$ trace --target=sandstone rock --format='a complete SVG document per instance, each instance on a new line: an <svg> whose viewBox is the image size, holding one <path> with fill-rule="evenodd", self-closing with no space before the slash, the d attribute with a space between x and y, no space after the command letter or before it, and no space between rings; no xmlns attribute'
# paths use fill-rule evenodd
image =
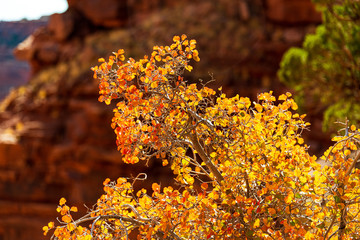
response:
<svg viewBox="0 0 360 240"><path fill-rule="evenodd" d="M41 69L52 64L55 64L59 59L59 45L54 38L48 28L42 27L44 28L40 28L30 36L23 42L14 50L14 54L18 59L23 60L29 61L32 67L33 74L37 72Z"/></svg>
<svg viewBox="0 0 360 240"><path fill-rule="evenodd" d="M75 20L71 12L67 11L66 13L60 14L57 13L50 16L48 27L51 32L53 33L55 40L59 41L63 41L67 40L70 35L74 30Z"/></svg>
<svg viewBox="0 0 360 240"><path fill-rule="evenodd" d="M286 42L293 43L297 43L301 41L303 37L304 34L299 31L298 29L294 28L289 28L284 31L283 36Z"/></svg>
<svg viewBox="0 0 360 240"><path fill-rule="evenodd" d="M100 26L109 27L119 27L124 26L127 20L128 16L127 1L125 0L68 0L69 7L77 9L79 11L87 18L96 25Z"/></svg>
<svg viewBox="0 0 360 240"><path fill-rule="evenodd" d="M45 42L45 43L38 47L37 51L35 55L35 59L38 61L47 65L51 65L56 63L58 61L59 57L59 45L55 42Z"/></svg>
<svg viewBox="0 0 360 240"><path fill-rule="evenodd" d="M321 20L321 15L315 10L314 6L310 0L266 0L267 8L267 13L266 11L267 16L271 21L275 21L277 22L295 24L299 23L320 22Z"/></svg>
<svg viewBox="0 0 360 240"><path fill-rule="evenodd" d="M67 42L66 40L72 41L70 40L77 37L82 37L89 34L93 31L93 26L91 22L87 17L83 15L81 11L76 8L69 8L66 12L59 14L55 14L51 15L49 19L49 23L47 27L52 34L54 39L58 42Z"/></svg>
<svg viewBox="0 0 360 240"><path fill-rule="evenodd" d="M0 137L2 141L6 140L6 143L0 143L0 168L4 169L15 170L24 167L25 155L23 146L13 141L16 141L9 133L8 136L3 136L7 134L2 134ZM14 161L9 161L9 160L13 160Z"/></svg>
<svg viewBox="0 0 360 240"><path fill-rule="evenodd" d="M34 55L35 49L32 47L34 43L34 37L35 36L31 35L27 38L17 46L14 50L14 54L17 59L23 61L27 61L31 60Z"/></svg>
<svg viewBox="0 0 360 240"><path fill-rule="evenodd" d="M248 5L245 1L240 1L239 4L239 10L241 19L246 21L247 20L250 18L250 14L249 10Z"/></svg>

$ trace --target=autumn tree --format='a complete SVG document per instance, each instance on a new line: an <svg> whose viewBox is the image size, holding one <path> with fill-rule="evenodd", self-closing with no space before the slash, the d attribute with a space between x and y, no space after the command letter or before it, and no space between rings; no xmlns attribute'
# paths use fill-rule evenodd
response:
<svg viewBox="0 0 360 240"><path fill-rule="evenodd" d="M360 87L360 2L356 0L346 0L342 1L334 0L313 0L317 5L318 9L321 10L323 18L323 24L318 26L315 33L307 35L301 48L293 47L286 52L280 65L279 76L282 81L296 91L297 101L305 110L307 105L318 105L318 109L325 109L324 116L324 130L333 130L336 128L333 123L340 120L345 121L346 118L355 124L360 122L360 97L359 93Z"/></svg>
<svg viewBox="0 0 360 240"><path fill-rule="evenodd" d="M169 46L155 46L151 55L137 61L131 58L126 60L123 49L116 52L107 61L100 59L101 64L93 68L94 75L100 82L100 101L110 104L113 99L117 102L111 125L116 134L118 150L122 153L124 162L134 164L140 161L162 161L163 166L172 168L180 187L152 184L151 193L144 189L135 192L132 181L138 181L141 175L134 179L119 178L115 181L104 180L104 193L87 215L75 220L70 213L77 211L77 207L70 207L62 197L57 210L62 216L57 225L52 222L43 228L44 232L53 231L51 239L129 239L130 233L136 233L139 239L360 239L359 170L354 167L360 156L351 154L359 145L360 132L352 125L346 135L335 138L336 144L324 154L323 158L331 163L329 167L322 168L315 162L316 156L310 156L300 133L310 125L296 112L297 106L289 92L276 98L271 92L259 94L257 101L252 103L249 99L237 96L228 99L219 89L218 93L202 84L190 84L181 77L184 71L192 71L190 60L200 61L194 40L188 40L186 35L173 37L174 43Z"/></svg>

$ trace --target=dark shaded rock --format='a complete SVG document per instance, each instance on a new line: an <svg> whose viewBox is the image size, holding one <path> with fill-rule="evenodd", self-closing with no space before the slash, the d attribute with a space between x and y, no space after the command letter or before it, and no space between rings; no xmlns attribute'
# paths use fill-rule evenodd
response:
<svg viewBox="0 0 360 240"><path fill-rule="evenodd" d="M317 22L321 22L321 15L317 12L315 10L314 6L311 1L307 0L266 0L267 8L267 16L270 20L275 21L281 23L289 24L293 24Z"/></svg>
<svg viewBox="0 0 360 240"><path fill-rule="evenodd" d="M72 0L68 0L69 7L75 9L79 11L87 18L91 20L91 22L98 26L111 27L120 27L125 26L128 19L128 4L126 0L78 0L74 1Z"/></svg>

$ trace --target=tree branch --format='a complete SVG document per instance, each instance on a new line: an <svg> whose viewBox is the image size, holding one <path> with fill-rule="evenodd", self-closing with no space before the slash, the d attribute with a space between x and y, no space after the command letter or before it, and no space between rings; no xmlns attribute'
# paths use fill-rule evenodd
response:
<svg viewBox="0 0 360 240"><path fill-rule="evenodd" d="M200 144L197 137L196 132L192 134L188 134L188 136L193 145L193 146L199 155L202 160L213 174L218 184L221 185L221 182L225 180L224 179L223 177L216 167L212 162L210 158L208 157L203 148Z"/></svg>

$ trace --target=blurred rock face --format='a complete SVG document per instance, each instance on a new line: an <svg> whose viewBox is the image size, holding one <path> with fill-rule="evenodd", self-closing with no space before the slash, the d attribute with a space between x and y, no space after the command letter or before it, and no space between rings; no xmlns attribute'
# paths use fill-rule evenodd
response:
<svg viewBox="0 0 360 240"><path fill-rule="evenodd" d="M16 58L30 62L33 74L29 83L10 93L0 105L0 239L9 240L15 239L22 240L36 238L43 239L41 227L55 218L58 199L65 197L72 205L93 204L102 192L102 182L107 176L114 180L120 176L135 176L141 172L148 172L148 185L155 181L167 185L173 177L157 163L151 163L149 169L142 164L132 166L121 163L121 155L116 151L115 137L110 126L113 108L97 102L98 95L97 82L92 79L91 66L97 64L97 58L106 56L120 48L124 48L128 55L136 58L150 53L153 45L162 45L170 43L173 35L185 34L197 40L201 59L187 78L191 81L216 79L212 87L224 86L223 91L230 95L237 93L254 98L259 92L274 90L276 95L287 90L276 79L275 75L282 55L290 46L300 45L305 34L313 30L320 19L309 0L189 0L183 1L161 0L68 0L69 8L65 13L51 15L47 26L38 29L15 49ZM325 137L318 134L316 141Z"/></svg>
<svg viewBox="0 0 360 240"><path fill-rule="evenodd" d="M18 86L25 83L29 79L30 75L30 68L28 62L19 61L15 59L12 53L14 48L28 36L36 29L42 26L46 25L46 20L38 20L34 21L5 22L0 22L0 100L4 98L11 88L11 87Z"/></svg>

